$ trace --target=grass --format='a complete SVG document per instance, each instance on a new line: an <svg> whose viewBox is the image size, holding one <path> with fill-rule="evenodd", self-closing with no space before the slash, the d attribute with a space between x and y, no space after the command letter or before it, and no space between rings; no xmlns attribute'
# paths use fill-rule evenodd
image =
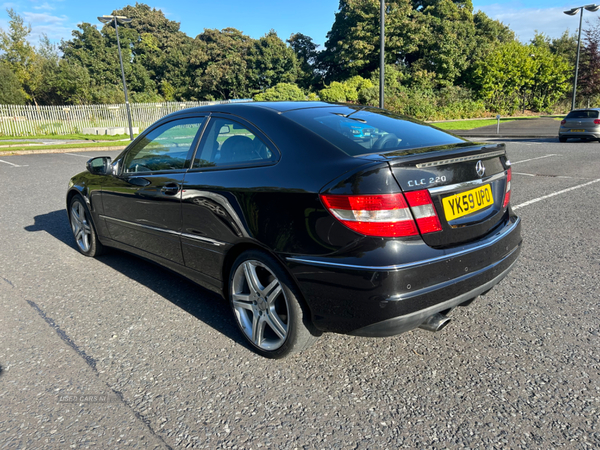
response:
<svg viewBox="0 0 600 450"><path fill-rule="evenodd" d="M0 141L28 141L36 139L47 139L74 140L105 141L116 141L125 139L129 139L129 135L117 135L113 136L105 135L98 135L76 134L70 134L68 135L43 135L25 136L21 137L17 136L0 136Z"/></svg>
<svg viewBox="0 0 600 450"><path fill-rule="evenodd" d="M42 145L14 145L10 147L0 147L0 154L26 150L30 151L58 149L81 148L108 147L115 147L115 149L126 146L129 142L114 142L109 141L105 142L99 142L64 144Z"/></svg>
<svg viewBox="0 0 600 450"><path fill-rule="evenodd" d="M480 120L472 120L460 121L444 122L432 123L432 125L445 130L469 130L474 128L478 128L491 125L497 125L497 119L482 119ZM500 123L504 123L511 122L517 119L500 119Z"/></svg>

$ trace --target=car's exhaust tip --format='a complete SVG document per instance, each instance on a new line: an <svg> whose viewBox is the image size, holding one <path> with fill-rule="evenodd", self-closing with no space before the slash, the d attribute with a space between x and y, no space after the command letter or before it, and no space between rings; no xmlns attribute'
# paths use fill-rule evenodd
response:
<svg viewBox="0 0 600 450"><path fill-rule="evenodd" d="M427 331L436 332L441 330L452 320L443 314L439 313L435 313L424 321L424 322L418 327Z"/></svg>

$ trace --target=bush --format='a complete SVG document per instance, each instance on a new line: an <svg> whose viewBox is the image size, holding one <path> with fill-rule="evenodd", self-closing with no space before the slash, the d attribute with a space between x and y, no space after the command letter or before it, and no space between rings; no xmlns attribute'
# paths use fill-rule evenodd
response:
<svg viewBox="0 0 600 450"><path fill-rule="evenodd" d="M320 91L319 94L322 100L330 102L358 102L361 95L361 91L372 88L374 84L369 80L358 76L354 76L348 80L341 82L333 82L328 86Z"/></svg>
<svg viewBox="0 0 600 450"><path fill-rule="evenodd" d="M437 90L431 89L408 88L403 86L397 86L385 89L385 108L398 114L409 116L422 120L444 120L482 117L486 115L486 109L483 101L474 99L470 90L454 86ZM377 106L379 102L379 91L377 86L362 90L361 103Z"/></svg>
<svg viewBox="0 0 600 450"><path fill-rule="evenodd" d="M330 85L323 89L319 91L319 95L322 100L328 102L347 102L346 94L346 90L343 84L339 82L333 81Z"/></svg>
<svg viewBox="0 0 600 450"><path fill-rule="evenodd" d="M267 89L262 93L257 94L252 98L256 101L298 101L305 100L306 97L302 90L295 84L287 83L279 83L275 86Z"/></svg>

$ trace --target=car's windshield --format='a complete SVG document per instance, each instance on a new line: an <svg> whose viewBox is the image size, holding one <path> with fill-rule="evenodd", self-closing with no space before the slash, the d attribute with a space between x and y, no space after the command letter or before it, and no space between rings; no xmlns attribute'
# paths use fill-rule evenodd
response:
<svg viewBox="0 0 600 450"><path fill-rule="evenodd" d="M389 152L395 150L404 150L465 143L466 141L425 124L406 117L397 116L385 111L369 107L351 106L334 106L327 108L310 108L290 111L285 113L287 117L316 133L351 156L358 156L368 154Z"/></svg>
<svg viewBox="0 0 600 450"><path fill-rule="evenodd" d="M599 111L595 110L580 110L578 111L572 111L568 114L566 118L569 119L594 119L599 117Z"/></svg>

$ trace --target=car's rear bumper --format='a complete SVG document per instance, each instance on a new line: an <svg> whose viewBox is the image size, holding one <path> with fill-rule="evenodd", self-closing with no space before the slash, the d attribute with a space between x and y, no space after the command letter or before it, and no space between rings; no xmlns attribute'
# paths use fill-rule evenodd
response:
<svg viewBox="0 0 600 450"><path fill-rule="evenodd" d="M558 135L562 138L569 138L592 139L600 139L600 130L588 130L581 132L572 132L568 130L564 130L560 129Z"/></svg>
<svg viewBox="0 0 600 450"><path fill-rule="evenodd" d="M442 251L438 257L390 266L379 267L342 264L322 258L287 257L287 262L311 310L313 322L319 330L365 336L388 336L398 334L417 327L432 315L467 302L488 291L506 276L516 262L521 248L520 219L513 217L486 239L449 251Z"/></svg>

